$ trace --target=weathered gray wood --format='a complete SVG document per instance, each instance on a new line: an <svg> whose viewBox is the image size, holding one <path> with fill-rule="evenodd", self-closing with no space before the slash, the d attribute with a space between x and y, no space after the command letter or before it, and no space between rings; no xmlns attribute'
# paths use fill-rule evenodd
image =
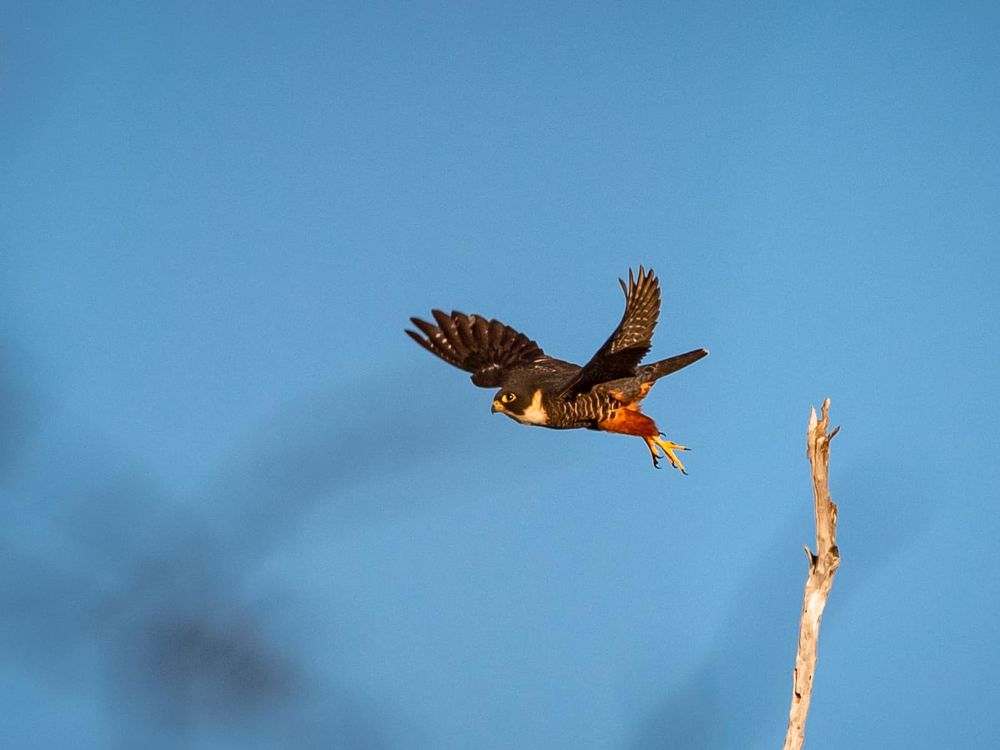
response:
<svg viewBox="0 0 1000 750"><path fill-rule="evenodd" d="M805 586L797 652L793 677L793 690L788 725L783 750L799 750L803 746L806 721L809 709L814 675L817 661L820 624L835 574L840 564L840 554L836 543L837 505L832 501L829 490L829 452L830 442L840 429L835 427L828 435L830 398L822 404L821 416L818 420L815 408L811 409L807 435L807 453L812 469L816 531L816 554L805 547L809 565L809 572Z"/></svg>

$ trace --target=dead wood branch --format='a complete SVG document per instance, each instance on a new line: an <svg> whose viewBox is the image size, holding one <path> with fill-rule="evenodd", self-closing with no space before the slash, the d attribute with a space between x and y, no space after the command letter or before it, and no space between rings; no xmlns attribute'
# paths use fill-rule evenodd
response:
<svg viewBox="0 0 1000 750"><path fill-rule="evenodd" d="M839 550L836 544L837 507L830 497L828 472L830 442L840 429L835 427L828 435L830 398L822 404L821 418L817 419L815 408L811 409L807 437L807 453L812 469L816 530L816 554L805 548L809 564L809 571L805 587L797 652L793 677L793 691L787 731L783 750L800 750L804 742L805 726L810 704L813 681L817 660L818 642L821 619L840 560Z"/></svg>

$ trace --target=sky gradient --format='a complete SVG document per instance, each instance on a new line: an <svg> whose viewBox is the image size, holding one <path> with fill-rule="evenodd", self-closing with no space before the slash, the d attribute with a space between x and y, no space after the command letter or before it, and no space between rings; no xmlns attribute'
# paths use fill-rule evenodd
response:
<svg viewBox="0 0 1000 750"><path fill-rule="evenodd" d="M1000 14L995 3L782 4L531 4L484 7L445 3L69 3L5 4L0 32L0 710L0 745L21 748L776 748L784 734L812 515L805 432L810 405L833 398L832 496L840 505L842 564L825 614L808 748L998 746L996 627L1000 581L991 562L1000 530L996 449L1000 253ZM645 406L669 437L690 446L687 475L653 469L641 441L610 435L530 429L490 413L490 395L403 335L409 317L438 307L495 316L531 335L552 356L585 362L621 318L619 277L642 262L659 273L664 307L652 354L657 359L704 345L712 356L658 384Z"/></svg>

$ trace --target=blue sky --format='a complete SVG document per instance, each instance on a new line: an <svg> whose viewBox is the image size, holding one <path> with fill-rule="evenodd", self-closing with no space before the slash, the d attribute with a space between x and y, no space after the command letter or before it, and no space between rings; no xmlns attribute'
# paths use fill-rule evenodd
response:
<svg viewBox="0 0 1000 750"><path fill-rule="evenodd" d="M841 508L842 564L825 618L808 747L986 747L1000 743L997 692L996 453L1000 220L1000 14L993 3L770 4L411 4L35 3L7 5L0 35L0 687L2 745L13 747L772 748L783 737L812 513L804 437L809 405L833 397L832 491ZM713 355L658 385L645 405L670 437L692 446L687 476L653 469L640 441L595 433L534 430L490 414L490 395L404 337L408 317L441 307L495 316L527 332L554 356L584 362L618 322L623 301L615 279L640 263L657 269L665 293L654 357L706 346Z"/></svg>

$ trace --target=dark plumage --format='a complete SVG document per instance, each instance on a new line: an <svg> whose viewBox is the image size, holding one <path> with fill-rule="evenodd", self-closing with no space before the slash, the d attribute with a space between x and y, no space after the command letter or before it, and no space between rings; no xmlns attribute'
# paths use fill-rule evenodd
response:
<svg viewBox="0 0 1000 750"><path fill-rule="evenodd" d="M686 448L663 439L653 420L641 413L640 404L656 380L704 357L709 352L702 348L640 367L641 360L648 354L660 309L660 287L651 268L647 273L641 265L637 277L630 269L628 284L619 280L626 297L625 311L618 327L583 367L546 355L533 339L498 321L454 311L449 315L439 310L431 311L437 326L418 318L410 318L418 331L405 331L421 346L451 364L470 373L474 385L500 389L493 400L493 412L499 411L522 423L560 429L585 428L642 436L657 466L660 447L673 466L685 470L673 451Z"/></svg>

